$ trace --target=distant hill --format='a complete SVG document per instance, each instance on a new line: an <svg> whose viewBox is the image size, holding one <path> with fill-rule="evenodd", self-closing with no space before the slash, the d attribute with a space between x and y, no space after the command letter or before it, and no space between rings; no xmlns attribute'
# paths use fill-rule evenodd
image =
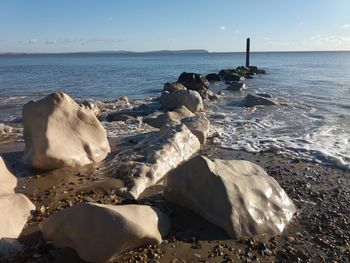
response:
<svg viewBox="0 0 350 263"><path fill-rule="evenodd" d="M209 53L209 51L202 49L195 49L191 50L168 50L148 51L141 52L135 51L126 51L122 50L118 51L101 51L81 52L74 52L54 53L20 53L12 52L0 53L0 55L25 55L46 54L95 54L181 54L192 53L190 54L196 53L201 54L205 53Z"/></svg>

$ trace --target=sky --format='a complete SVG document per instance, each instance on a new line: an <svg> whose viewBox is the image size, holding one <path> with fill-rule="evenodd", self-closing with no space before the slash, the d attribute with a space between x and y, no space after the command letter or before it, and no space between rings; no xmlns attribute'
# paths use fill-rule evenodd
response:
<svg viewBox="0 0 350 263"><path fill-rule="evenodd" d="M134 51L201 49L205 49L212 52L237 52L245 50L245 38L251 37L251 51L298 51L321 50L350 50L350 0L221 0L84 0L0 0L0 52L70 52L127 50Z"/></svg>

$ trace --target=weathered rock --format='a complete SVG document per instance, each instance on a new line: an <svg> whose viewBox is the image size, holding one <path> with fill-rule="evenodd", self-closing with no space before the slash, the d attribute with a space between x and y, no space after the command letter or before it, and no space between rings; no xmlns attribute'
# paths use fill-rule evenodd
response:
<svg viewBox="0 0 350 263"><path fill-rule="evenodd" d="M230 73L232 74L226 74L223 78L224 81L238 81L242 80L242 77L239 75L235 73Z"/></svg>
<svg viewBox="0 0 350 263"><path fill-rule="evenodd" d="M212 223L224 229L230 237L236 238L261 234L266 234L273 235L280 234L291 219L296 210L294 205L285 192L274 179L267 174L261 167L248 161L230 160L222 160L216 159L212 161L205 157L201 156L197 156L179 166L168 174L165 191L164 192L166 198L182 206L184 206L194 211Z"/></svg>
<svg viewBox="0 0 350 263"><path fill-rule="evenodd" d="M82 102L82 105L85 106L85 107L93 112L95 116L98 116L100 112L100 110L96 102L88 100L86 100Z"/></svg>
<svg viewBox="0 0 350 263"><path fill-rule="evenodd" d="M179 82L175 82L171 83L167 82L169 83L165 83L164 86L163 90L165 91L172 92L178 90L185 90L187 89L183 84Z"/></svg>
<svg viewBox="0 0 350 263"><path fill-rule="evenodd" d="M220 72L218 74L221 79L223 79L226 75L235 74L236 74L236 71L233 69L222 69L224 70L220 70Z"/></svg>
<svg viewBox="0 0 350 263"><path fill-rule="evenodd" d="M106 116L106 120L109 122L118 121L126 121L134 119L136 117L130 116L133 115L132 112L113 112L115 113L111 113ZM127 114L128 113L130 114Z"/></svg>
<svg viewBox="0 0 350 263"><path fill-rule="evenodd" d="M205 144L210 130L210 121L206 118L204 114L200 114L195 116L189 117L182 119L181 123L187 126L188 129L197 137L201 144Z"/></svg>
<svg viewBox="0 0 350 263"><path fill-rule="evenodd" d="M106 116L106 120L110 122L115 121L125 121L133 119L137 117L145 116L150 114L154 112L154 109L147 104L142 104L135 107L127 109L115 111L110 113Z"/></svg>
<svg viewBox="0 0 350 263"><path fill-rule="evenodd" d="M267 106L272 105L276 105L276 101L275 103L273 100L263 97L250 94L248 94L245 99L244 102L245 106L248 107L253 107L259 105L265 105Z"/></svg>
<svg viewBox="0 0 350 263"><path fill-rule="evenodd" d="M162 114L155 118L148 117L143 119L144 122L156 128L160 128L165 125L168 124L172 123L179 124L182 118L194 116L194 114L184 106L181 106L173 111L169 111L163 114Z"/></svg>
<svg viewBox="0 0 350 263"><path fill-rule="evenodd" d="M182 83L187 89L198 91L205 90L209 89L209 83L207 79L201 75L200 74L183 72L179 77L178 80L178 82Z"/></svg>
<svg viewBox="0 0 350 263"><path fill-rule="evenodd" d="M200 95L197 91L189 90L178 90L170 93L166 91L163 91L159 99L162 106L165 110L173 110L183 105L191 111L194 112L198 112L203 111L204 107L203 105L203 101Z"/></svg>
<svg viewBox="0 0 350 263"><path fill-rule="evenodd" d="M241 82L233 82L225 89L232 91L242 91L247 89L247 85L245 83Z"/></svg>
<svg viewBox="0 0 350 263"><path fill-rule="evenodd" d="M220 98L219 96L210 90L203 90L199 91L200 94L203 99L215 100Z"/></svg>
<svg viewBox="0 0 350 263"><path fill-rule="evenodd" d="M219 75L215 73L209 73L211 74L207 74L205 77L209 82L220 81L221 79Z"/></svg>
<svg viewBox="0 0 350 263"><path fill-rule="evenodd" d="M1 156L0 157L0 196L3 195L10 194L14 194L14 188L15 188L17 184L17 180L15 176L10 172L8 170Z"/></svg>
<svg viewBox="0 0 350 263"><path fill-rule="evenodd" d="M106 157L110 150L105 129L103 127L92 112L92 111L80 106L65 93L53 93L43 99L36 102L32 101L23 106L23 110L24 138L26 147L25 152L25 160L34 167L40 169L53 169L68 166L78 166L101 161Z"/></svg>
<svg viewBox="0 0 350 263"><path fill-rule="evenodd" d="M124 179L126 188L121 190L130 198L137 199L140 194L149 186L153 185L171 170L178 166L182 162L189 159L194 153L198 151L200 147L200 143L196 136L184 125L177 125L175 126L163 126L159 132L151 134L141 141L137 143L134 147L130 147L119 153L110 161L100 168L108 173L109 176L115 174L120 178Z"/></svg>
<svg viewBox="0 0 350 263"><path fill-rule="evenodd" d="M167 216L155 208L149 206L139 205L128 205L116 206L91 203L82 203L56 213L51 216L42 222L39 226L45 239L53 241L54 246L61 248L68 247L73 248L83 260L90 262L107 262L124 252L132 249L150 244L160 244L162 241L162 237L168 233L170 226L170 221Z"/></svg>
<svg viewBox="0 0 350 263"><path fill-rule="evenodd" d="M0 238L18 238L24 227L30 214L30 211L35 209L35 207L27 197L22 194L7 194L3 195L0 195L0 209L1 213L0 220Z"/></svg>

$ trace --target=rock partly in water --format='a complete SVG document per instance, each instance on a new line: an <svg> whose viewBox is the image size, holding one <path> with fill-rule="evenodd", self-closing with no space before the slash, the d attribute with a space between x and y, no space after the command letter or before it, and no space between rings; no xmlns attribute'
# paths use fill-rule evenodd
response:
<svg viewBox="0 0 350 263"><path fill-rule="evenodd" d="M182 83L187 89L198 91L205 90L209 89L209 83L207 79L203 76L199 74L195 73L191 73L183 72L178 78L178 82Z"/></svg>
<svg viewBox="0 0 350 263"><path fill-rule="evenodd" d="M164 86L163 90L165 91L172 92L178 90L185 90L187 89L183 84L179 82L175 82L171 83L168 82L164 84Z"/></svg>
<svg viewBox="0 0 350 263"><path fill-rule="evenodd" d="M126 188L121 190L128 198L137 199L142 192L148 187L155 184L166 174L184 161L189 159L192 155L200 149L200 143L197 137L184 125L179 125L173 126L163 126L159 132L151 134L134 146L120 152L109 162L103 165L101 169L110 175L115 175L119 178L124 179Z"/></svg>
<svg viewBox="0 0 350 263"><path fill-rule="evenodd" d="M116 206L93 203L82 203L53 214L39 225L44 238L53 242L54 246L61 248L68 247L73 248L83 260L90 262L107 262L126 251L143 246L151 244L160 244L163 236L167 235L170 227L170 221L167 216L155 208L149 206L139 205L128 205Z"/></svg>
<svg viewBox="0 0 350 263"><path fill-rule="evenodd" d="M277 103L272 100L265 97L249 94L245 97L244 104L247 107L252 107L260 105L264 105L266 106L273 105L277 105Z"/></svg>
<svg viewBox="0 0 350 263"><path fill-rule="evenodd" d="M197 91L189 90L178 90L170 93L166 91L163 91L159 99L162 106L165 110L174 110L179 107L183 105L191 111L194 112L199 112L203 111L204 107L203 105L203 101L200 95Z"/></svg>
<svg viewBox="0 0 350 263"><path fill-rule="evenodd" d="M242 91L247 89L247 85L245 83L241 82L233 82L225 89L232 91Z"/></svg>
<svg viewBox="0 0 350 263"><path fill-rule="evenodd" d="M1 156L0 157L0 195L10 194L14 194L14 188L15 188L17 184L17 180L15 176L7 169L6 165L3 160Z"/></svg>
<svg viewBox="0 0 350 263"><path fill-rule="evenodd" d="M166 198L182 206L184 206L194 211L212 223L224 229L230 237L237 238L262 234L275 235L280 234L291 219L296 210L294 204L277 182L271 177L259 166L253 163L247 161L233 160L224 160L216 159L212 161L205 157L201 156L197 156L184 163L169 173L164 193Z"/></svg>
<svg viewBox="0 0 350 263"><path fill-rule="evenodd" d="M180 107L176 109L173 111L169 111L163 114L162 114L155 118L149 117L143 119L143 121L151 126L156 128L160 128L165 125L168 124L172 123L179 124L182 119L186 117L190 117L195 115L194 114L184 106L180 106Z"/></svg>
<svg viewBox="0 0 350 263"><path fill-rule="evenodd" d="M205 144L210 130L210 121L206 118L204 114L198 114L198 115L190 117L183 118L181 122L182 124L186 125L189 130L197 137L201 144Z"/></svg>
<svg viewBox="0 0 350 263"><path fill-rule="evenodd" d="M211 74L207 74L205 77L209 82L220 81L221 81L221 79L219 75L215 73L209 73Z"/></svg>
<svg viewBox="0 0 350 263"><path fill-rule="evenodd" d="M65 93L53 93L43 99L36 102L31 101L24 106L22 112L23 116L25 148L25 159L32 167L45 170L58 168L66 166L79 166L102 161L110 151L107 135L105 130L92 111L80 106Z"/></svg>
<svg viewBox="0 0 350 263"><path fill-rule="evenodd" d="M0 195L0 209L1 213L0 220L0 238L18 238L24 227L30 214L30 210L35 210L35 206L32 203L27 197L22 194L6 194L4 195Z"/></svg>

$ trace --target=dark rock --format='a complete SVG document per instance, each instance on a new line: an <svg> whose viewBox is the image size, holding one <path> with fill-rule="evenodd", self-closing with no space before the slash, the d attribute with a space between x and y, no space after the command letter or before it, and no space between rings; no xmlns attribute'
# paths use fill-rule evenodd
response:
<svg viewBox="0 0 350 263"><path fill-rule="evenodd" d="M178 90L186 90L186 88L183 84L179 82L175 82L171 83L168 82L164 84L164 86L163 90L165 91L172 92Z"/></svg>
<svg viewBox="0 0 350 263"><path fill-rule="evenodd" d="M246 107L253 107L259 105L275 105L277 104L273 101L269 99L263 97L250 94L248 94L245 99L245 103L244 101Z"/></svg>
<svg viewBox="0 0 350 263"><path fill-rule="evenodd" d="M215 73L211 73L205 76L207 77L205 77L209 82L216 81L220 81L221 79L219 75Z"/></svg>
<svg viewBox="0 0 350 263"><path fill-rule="evenodd" d="M266 98L272 98L272 96L268 94L264 93L257 93L256 95Z"/></svg>
<svg viewBox="0 0 350 263"><path fill-rule="evenodd" d="M200 74L183 72L179 77L178 80L178 82L182 83L187 89L198 91L205 90L209 89L209 83L207 79L201 75Z"/></svg>
<svg viewBox="0 0 350 263"><path fill-rule="evenodd" d="M232 91L242 91L247 89L247 85L245 83L239 82L233 82L225 89Z"/></svg>

